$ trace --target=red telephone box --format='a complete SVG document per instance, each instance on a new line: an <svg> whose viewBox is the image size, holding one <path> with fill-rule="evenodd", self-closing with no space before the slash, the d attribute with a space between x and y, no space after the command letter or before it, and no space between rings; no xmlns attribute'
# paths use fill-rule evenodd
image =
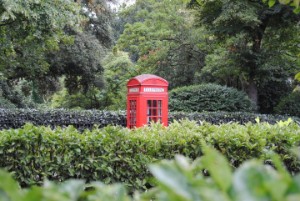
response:
<svg viewBox="0 0 300 201"><path fill-rule="evenodd" d="M148 125L151 121L156 122L160 122L167 127L168 123L168 82L164 79L155 75L147 74L143 74L133 78L128 81L127 86L127 127L129 128L140 127L146 125Z"/></svg>

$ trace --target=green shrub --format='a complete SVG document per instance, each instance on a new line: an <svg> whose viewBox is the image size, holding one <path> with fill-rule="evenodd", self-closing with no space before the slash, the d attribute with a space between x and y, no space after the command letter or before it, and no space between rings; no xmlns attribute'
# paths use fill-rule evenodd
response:
<svg viewBox="0 0 300 201"><path fill-rule="evenodd" d="M299 172L300 165L294 156L290 154L290 148L300 143L300 126L294 123L284 122L273 125L264 123L240 125L235 123L219 125L213 125L206 123L198 125L194 122L184 121L172 123L168 128L158 124L131 130L126 128L110 126L91 130L87 130L81 133L72 127L62 129L58 128L54 130L48 127L38 127L28 124L23 129L13 129L0 131L0 166L13 173L15 177L23 187L33 184L41 184L44 178L57 181L64 181L71 178L84 179L88 181L100 180L106 183L122 182L135 189L146 188L150 187L152 182L147 179L150 175L146 165L164 159L172 159L178 153L193 159L202 156L202 145L203 141L221 151L228 159L235 168L246 160L255 157L260 157L266 161L270 159L267 153L273 151L279 154L283 159L290 172Z"/></svg>
<svg viewBox="0 0 300 201"><path fill-rule="evenodd" d="M40 187L31 187L27 189L20 189L18 183L6 172L0 170L0 189L1 195L0 200L21 201L92 201L150 201L154 200L159 201L210 201L214 200L221 201L234 201L249 200L258 201L263 200L286 201L295 201L300 199L300 174L292 176L287 172L279 159L275 154L271 156L273 164L277 170L267 165L263 165L261 160L253 160L244 162L239 168L233 171L227 160L219 152L204 145L204 156L192 162L188 159L180 155L175 155L175 160L169 161L163 161L159 163L150 165L149 169L156 179L156 187L146 192L141 193L137 193L133 196L129 196L123 185L117 184L107 186L99 182L94 182L86 185L83 180L70 180L60 183L45 181L44 185ZM203 172L209 172L210 176L203 176Z"/></svg>
<svg viewBox="0 0 300 201"><path fill-rule="evenodd" d="M171 111L199 112L206 111L226 111L230 112L243 111L249 112L255 109L253 104L244 92L239 91L236 89L224 86L213 84L205 84L199 85L189 86L178 88L171 91L169 95L170 96L169 107Z"/></svg>
<svg viewBox="0 0 300 201"><path fill-rule="evenodd" d="M300 117L300 93L299 91L295 91L286 97L283 98L280 102L275 108L275 112L279 114L296 116Z"/></svg>

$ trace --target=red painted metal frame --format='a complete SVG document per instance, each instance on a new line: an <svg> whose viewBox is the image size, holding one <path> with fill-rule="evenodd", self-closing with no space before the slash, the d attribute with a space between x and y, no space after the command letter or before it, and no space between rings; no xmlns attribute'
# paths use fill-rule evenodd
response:
<svg viewBox="0 0 300 201"><path fill-rule="evenodd" d="M164 79L158 76L149 74L144 74L135 77L129 80L127 84L127 127L129 128L140 127L149 124L149 119L155 121L161 121L162 124L166 126L168 125L168 82ZM152 103L151 108L148 107L150 103ZM157 106L161 102L161 107ZM149 109L152 109L150 114ZM135 107L133 104L135 101ZM136 119L133 119L135 115ZM153 105L156 103L156 106ZM136 112L133 110L136 109Z"/></svg>

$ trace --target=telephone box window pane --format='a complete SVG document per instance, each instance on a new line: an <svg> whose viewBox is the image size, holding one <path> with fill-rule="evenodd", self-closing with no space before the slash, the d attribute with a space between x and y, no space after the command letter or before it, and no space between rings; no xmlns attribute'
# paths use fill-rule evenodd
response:
<svg viewBox="0 0 300 201"><path fill-rule="evenodd" d="M147 102L148 107L151 107L152 103L151 99L150 101L149 99Z"/></svg>
<svg viewBox="0 0 300 201"><path fill-rule="evenodd" d="M130 100L129 106L130 105L129 111L130 109L129 113L130 117L129 118L129 123L130 121L129 126L130 128L134 128L136 125L136 100Z"/></svg>
<svg viewBox="0 0 300 201"><path fill-rule="evenodd" d="M151 121L155 122L162 121L162 100L147 100L147 121L149 125Z"/></svg>

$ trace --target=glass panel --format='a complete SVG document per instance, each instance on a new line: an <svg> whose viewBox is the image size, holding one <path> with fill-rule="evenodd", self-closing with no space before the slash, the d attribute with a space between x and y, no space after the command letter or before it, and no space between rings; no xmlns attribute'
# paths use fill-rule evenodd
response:
<svg viewBox="0 0 300 201"><path fill-rule="evenodd" d="M130 117L129 115L129 126L130 128L134 128L136 125L136 100L130 100L130 106L129 111L130 109L129 113Z"/></svg>
<svg viewBox="0 0 300 201"><path fill-rule="evenodd" d="M157 100L153 100L153 107L157 107Z"/></svg>
<svg viewBox="0 0 300 201"><path fill-rule="evenodd" d="M161 122L162 118L162 101L160 100L147 100L147 122L148 124L152 121L156 122L159 121Z"/></svg>
<svg viewBox="0 0 300 201"><path fill-rule="evenodd" d="M161 108L162 106L162 101L160 99L158 102L158 107Z"/></svg>

